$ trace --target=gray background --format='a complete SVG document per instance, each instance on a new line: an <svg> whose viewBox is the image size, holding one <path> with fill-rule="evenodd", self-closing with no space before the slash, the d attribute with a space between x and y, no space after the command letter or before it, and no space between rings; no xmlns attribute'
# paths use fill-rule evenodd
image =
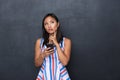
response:
<svg viewBox="0 0 120 80"><path fill-rule="evenodd" d="M62 30L64 34L72 40L72 48L71 59L68 66L67 67L72 80L120 80L120 25L120 0L0 0L0 80L35 80L36 77L39 69L34 66L34 45L37 38L41 37L41 25L42 19L44 15L50 12L52 12L56 14L60 20Z"/></svg>

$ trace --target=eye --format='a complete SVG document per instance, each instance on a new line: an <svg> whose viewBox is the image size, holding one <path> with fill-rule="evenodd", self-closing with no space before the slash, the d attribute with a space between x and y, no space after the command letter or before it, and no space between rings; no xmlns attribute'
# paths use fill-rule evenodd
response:
<svg viewBox="0 0 120 80"><path fill-rule="evenodd" d="M44 23L44 25L47 25L49 23Z"/></svg>
<svg viewBox="0 0 120 80"><path fill-rule="evenodd" d="M54 21L51 21L51 23L54 23Z"/></svg>

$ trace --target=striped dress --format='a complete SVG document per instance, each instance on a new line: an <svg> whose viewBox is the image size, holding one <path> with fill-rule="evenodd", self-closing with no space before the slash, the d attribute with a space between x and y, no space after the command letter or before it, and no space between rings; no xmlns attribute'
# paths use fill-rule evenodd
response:
<svg viewBox="0 0 120 80"><path fill-rule="evenodd" d="M47 57L45 57L42 65L40 68L38 75L36 79L37 80L71 80L67 71L66 67L62 65L63 64L59 61L57 51L55 46L54 48L54 54L52 54ZM46 47L46 46L45 44L42 48L42 45L44 41L44 40L42 37L41 40L40 44L42 52ZM62 43L59 44L62 50L64 50L64 37Z"/></svg>

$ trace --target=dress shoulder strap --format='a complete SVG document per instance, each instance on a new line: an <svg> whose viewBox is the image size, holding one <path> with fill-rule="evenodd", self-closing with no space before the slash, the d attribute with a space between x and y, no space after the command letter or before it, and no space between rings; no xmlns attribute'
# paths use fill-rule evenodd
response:
<svg viewBox="0 0 120 80"><path fill-rule="evenodd" d="M64 48L64 38L65 40L64 36L63 39L60 44L60 47L63 48Z"/></svg>
<svg viewBox="0 0 120 80"><path fill-rule="evenodd" d="M40 40L40 47L42 48L44 40L42 37Z"/></svg>

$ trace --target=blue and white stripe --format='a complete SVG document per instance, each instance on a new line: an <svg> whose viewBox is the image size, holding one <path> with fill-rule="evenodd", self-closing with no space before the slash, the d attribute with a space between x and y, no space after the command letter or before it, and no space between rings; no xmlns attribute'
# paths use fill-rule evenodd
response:
<svg viewBox="0 0 120 80"><path fill-rule="evenodd" d="M67 71L66 67L62 65L63 64L59 61L57 51L55 46L54 49L54 54L48 55L50 56L46 57L45 58L42 65L40 69L36 80L71 80ZM44 41L44 40L42 37L40 45L42 50L42 51L46 48L45 44L42 48L42 45ZM59 44L62 50L64 50L64 37L62 43Z"/></svg>

